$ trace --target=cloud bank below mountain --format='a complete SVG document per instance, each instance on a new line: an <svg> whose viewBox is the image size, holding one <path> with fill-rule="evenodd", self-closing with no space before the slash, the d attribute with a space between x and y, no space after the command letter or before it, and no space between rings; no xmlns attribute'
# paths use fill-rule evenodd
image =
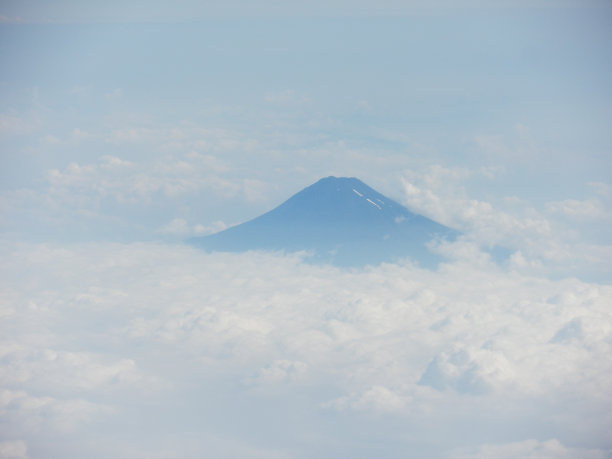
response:
<svg viewBox="0 0 612 459"><path fill-rule="evenodd" d="M465 259L442 265L436 272L398 264L360 270L346 270L303 263L299 255L283 256L254 252L239 254L208 254L187 247L152 244L88 244L55 246L24 243L2 250L2 425L1 448L16 452L16 457L111 457L199 457L203 448L220 457L401 457L408 452L423 457L485 457L494 450L496 457L540 457L610 457L612 367L609 362L612 343L611 286L570 279L548 280Z"/></svg>

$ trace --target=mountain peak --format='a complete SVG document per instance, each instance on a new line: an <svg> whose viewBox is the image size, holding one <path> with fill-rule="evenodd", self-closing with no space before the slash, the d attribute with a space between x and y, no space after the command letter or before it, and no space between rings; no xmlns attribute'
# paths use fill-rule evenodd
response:
<svg viewBox="0 0 612 459"><path fill-rule="evenodd" d="M198 246L212 251L243 251L257 249L293 252L307 250L313 253L314 259L341 265L355 266L396 260L405 256L429 267L438 260L427 248L427 242L434 238L453 237L456 233L452 230L423 216L413 213L397 202L381 194L357 178L328 176L305 188L274 209L254 219L212 235L191 240Z"/></svg>

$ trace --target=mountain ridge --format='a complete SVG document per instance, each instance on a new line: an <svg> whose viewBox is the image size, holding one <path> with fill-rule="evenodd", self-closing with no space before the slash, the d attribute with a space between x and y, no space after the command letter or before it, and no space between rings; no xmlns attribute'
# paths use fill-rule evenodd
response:
<svg viewBox="0 0 612 459"><path fill-rule="evenodd" d="M326 262L343 266L359 266L397 261L406 257L424 266L434 267L441 258L428 250L427 243L434 238L454 238L458 233L454 230L421 215L412 212L400 204L378 192L357 178L328 176L296 193L277 207L253 219L211 235L190 239L191 243L206 250L236 252L252 250L268 250L290 252L305 250L311 252L313 261Z"/></svg>

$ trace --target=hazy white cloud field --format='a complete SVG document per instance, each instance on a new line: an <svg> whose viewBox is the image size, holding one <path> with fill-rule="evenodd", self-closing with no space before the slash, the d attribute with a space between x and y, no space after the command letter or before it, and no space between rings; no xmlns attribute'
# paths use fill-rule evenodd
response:
<svg viewBox="0 0 612 459"><path fill-rule="evenodd" d="M0 2L0 345L0 459L327 458L612 458L612 35L612 7L606 0L434 1L145 1L8 0ZM187 238L215 232L265 213L313 182L328 175L357 177L386 196L463 233L456 242L431 244L447 261L431 272L408 262L349 270L309 263L309 254L258 253L209 254L182 244Z"/></svg>
<svg viewBox="0 0 612 459"><path fill-rule="evenodd" d="M570 279L549 280L464 260L441 265L436 273L405 264L347 271L304 263L300 257L258 253L210 255L181 245L96 243L65 245L23 243L2 251L2 428L4 457L201 457L203 451L215 457L549 457L610 457L612 363L609 358L612 344L611 286Z"/></svg>

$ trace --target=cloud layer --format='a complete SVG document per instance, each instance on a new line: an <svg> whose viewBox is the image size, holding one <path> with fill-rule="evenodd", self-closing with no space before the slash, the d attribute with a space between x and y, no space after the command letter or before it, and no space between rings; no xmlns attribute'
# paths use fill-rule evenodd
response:
<svg viewBox="0 0 612 459"><path fill-rule="evenodd" d="M387 265L354 271L305 264L300 257L259 253L210 255L186 247L149 244L92 244L61 246L23 244L3 251L1 374L2 446L10 457L157 457L199 457L207 446L219 457L369 457L379 451L386 457L404 457L407 450L422 457L485 457L493 452L500 457L610 457L612 367L608 364L612 343L611 287L572 279L548 280L463 260L440 266L437 273L409 265Z"/></svg>
<svg viewBox="0 0 612 459"><path fill-rule="evenodd" d="M610 119L612 59L609 35L610 6L603 1L496 1L422 1L228 2L166 4L111 0L104 2L38 1L2 3L0 13L2 71L0 82L0 458L275 458L470 457L611 458L611 313L612 208ZM308 263L307 254L207 254L175 243L245 221L275 207L300 189L327 175L356 176L389 197L463 232L458 241L431 246L449 260L433 273L406 263L350 271Z"/></svg>

